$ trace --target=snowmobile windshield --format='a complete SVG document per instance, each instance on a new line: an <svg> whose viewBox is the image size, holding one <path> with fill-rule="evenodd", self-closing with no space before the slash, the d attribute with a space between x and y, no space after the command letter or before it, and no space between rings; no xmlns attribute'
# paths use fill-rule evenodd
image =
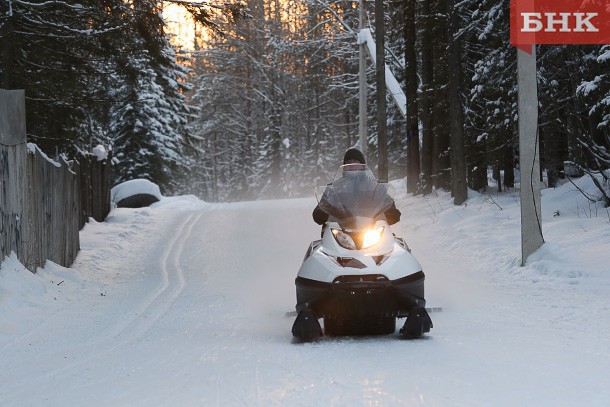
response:
<svg viewBox="0 0 610 407"><path fill-rule="evenodd" d="M319 190L317 196L320 208L329 215L329 220L338 222L342 228L354 230L358 230L370 227L375 220L385 219L384 212L393 205L393 189L388 183L379 183L370 170L364 164L349 164L341 167L338 178L331 184L323 188L323 192Z"/></svg>

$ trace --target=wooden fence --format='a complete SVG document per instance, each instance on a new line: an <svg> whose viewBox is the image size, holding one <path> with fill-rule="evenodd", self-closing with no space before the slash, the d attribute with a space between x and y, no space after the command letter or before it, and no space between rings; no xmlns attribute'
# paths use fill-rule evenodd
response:
<svg viewBox="0 0 610 407"><path fill-rule="evenodd" d="M110 185L111 173L110 158L100 161L94 156L82 156L78 161L57 163L49 159L34 146L26 144L25 113L25 99L23 91L9 91L0 89L0 261L13 251L24 266L34 272L48 260L64 266L71 266L80 248L79 231L90 217L103 222L110 209Z"/></svg>

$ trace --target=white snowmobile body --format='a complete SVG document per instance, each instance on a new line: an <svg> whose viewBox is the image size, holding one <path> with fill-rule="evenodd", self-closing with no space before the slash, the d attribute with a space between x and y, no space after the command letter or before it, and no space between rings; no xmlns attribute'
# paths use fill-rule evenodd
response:
<svg viewBox="0 0 610 407"><path fill-rule="evenodd" d="M341 246L333 234L333 230L342 230L338 222L329 222L326 227L322 239L312 242L297 276L314 280L319 282L332 283L338 278L345 275L357 276L378 275L384 276L388 281L394 281L422 271L420 264L412 254L403 239L394 236L386 221L376 221L374 227L383 228L382 236L378 244L368 248L357 250L351 250Z"/></svg>
<svg viewBox="0 0 610 407"><path fill-rule="evenodd" d="M295 336L308 339L312 331L319 330L311 320L324 318L325 332L332 335L355 334L383 334L395 332L395 318L408 317L415 308L418 314L423 312L422 320L430 322L414 329L419 333L411 335L417 337L429 330L432 324L425 310L424 287L425 276L419 263L412 254L404 240L395 236L385 218L384 213L393 203L391 186L377 181L369 170L364 167L359 170L343 170L341 178L325 188L323 195L319 199L319 207L330 216L321 238L311 243L295 281L297 298L296 309L298 316L292 331Z"/></svg>

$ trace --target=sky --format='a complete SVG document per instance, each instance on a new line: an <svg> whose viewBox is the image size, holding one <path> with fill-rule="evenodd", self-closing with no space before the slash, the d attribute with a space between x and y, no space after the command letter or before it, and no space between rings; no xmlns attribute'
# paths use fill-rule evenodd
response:
<svg viewBox="0 0 610 407"><path fill-rule="evenodd" d="M424 197L406 194L404 180L393 181L401 220L392 230L406 240L425 271L428 307L442 307L442 311L430 313L435 327L420 340L400 340L398 335L326 338L312 343L296 343L291 336L295 298L294 279L310 241L319 237L319 228L311 219L315 198L214 204L189 196L167 197L145 209L114 208L105 222L90 221L81 232L81 251L70 269L49 262L35 274L24 269L12 254L0 265L0 405L5 406L211 406L319 406L606 406L610 401L610 358L608 313L610 309L610 214L607 208L589 201L579 190L597 194L588 176L541 191L544 245L521 266L519 190L481 194L471 191L467 203L454 207L449 193L440 190Z"/></svg>

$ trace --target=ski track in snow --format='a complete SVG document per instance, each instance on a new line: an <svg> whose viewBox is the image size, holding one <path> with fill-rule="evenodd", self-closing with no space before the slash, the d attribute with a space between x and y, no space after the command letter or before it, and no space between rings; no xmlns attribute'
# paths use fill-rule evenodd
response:
<svg viewBox="0 0 610 407"><path fill-rule="evenodd" d="M194 226L202 214L189 215L179 226L169 241L161 256L160 267L162 278L161 286L140 304L133 315L119 322L111 332L109 338L122 339L107 352L111 352L121 346L131 343L150 331L151 327L166 313L184 288L185 280L180 261L185 241L190 237Z"/></svg>
<svg viewBox="0 0 610 407"><path fill-rule="evenodd" d="M148 292L140 292L130 310L113 321L113 325L108 328L92 341L80 344L69 350L73 355L73 362L48 371L28 382L27 386L35 386L59 374L64 374L71 370L82 369L84 365L100 363L100 360L121 348L127 347L135 343L148 333L158 320L164 316L183 290L185 285L185 277L181 264L181 260L185 241L191 236L194 227L202 216L204 212L186 215L169 239L161 241L163 249L159 259L160 282L158 288Z"/></svg>
<svg viewBox="0 0 610 407"><path fill-rule="evenodd" d="M0 345L3 367L0 371L0 406L161 406L170 405L203 406L333 405L342 406L515 406L606 406L610 396L607 380L610 364L608 313L610 281L604 270L610 262L608 225L592 217L553 218L554 207L546 208L545 245L524 268L520 266L518 211L514 196L474 196L465 206L453 207L448 193L412 198L403 192L396 199L404 218L392 229L406 240L425 270L427 306L442 306L444 311L431 314L435 327L424 339L413 341L398 340L397 336L324 338L315 343L295 344L289 331L295 318L284 315L295 308L294 278L309 242L319 236L319 227L310 220L314 199L221 204L207 204L170 198L155 207L138 210L115 210L106 222L87 226L83 233L82 250L72 269L49 266L23 283L38 287L44 281L47 293L23 308L39 316L19 331L0 328ZM582 242L574 233L585 229Z"/></svg>

